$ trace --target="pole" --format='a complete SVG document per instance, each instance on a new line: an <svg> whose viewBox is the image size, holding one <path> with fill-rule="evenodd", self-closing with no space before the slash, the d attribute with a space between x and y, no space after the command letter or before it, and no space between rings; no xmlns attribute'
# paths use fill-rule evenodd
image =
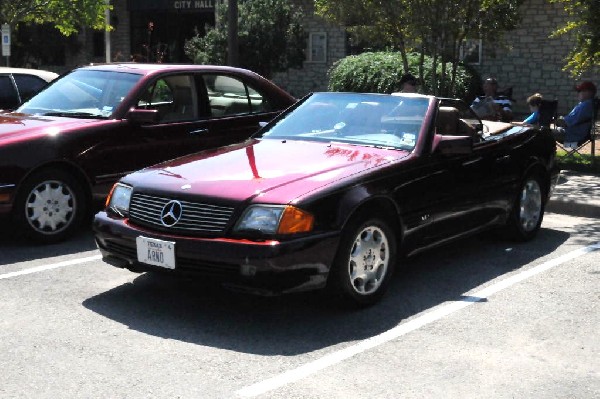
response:
<svg viewBox="0 0 600 399"><path fill-rule="evenodd" d="M105 18L107 26L105 32L105 57L106 63L110 63L111 61L111 37L109 29L110 19L110 11L108 7L110 6L110 0L106 0L106 5L107 7L105 11Z"/></svg>
<svg viewBox="0 0 600 399"><path fill-rule="evenodd" d="M238 66L239 64L238 30L238 0L228 0L228 43L227 62L229 66Z"/></svg>

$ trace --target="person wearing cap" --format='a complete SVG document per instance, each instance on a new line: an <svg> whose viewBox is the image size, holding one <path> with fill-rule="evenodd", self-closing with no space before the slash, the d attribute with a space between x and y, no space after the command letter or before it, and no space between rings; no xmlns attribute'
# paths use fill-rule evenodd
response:
<svg viewBox="0 0 600 399"><path fill-rule="evenodd" d="M575 87L579 102L571 111L568 115L560 118L557 123L560 127L556 129L554 134L557 141L571 145L580 143L586 140L589 134L593 116L593 109L594 105L593 100L596 94L596 85L590 81L583 81Z"/></svg>
<svg viewBox="0 0 600 399"><path fill-rule="evenodd" d="M401 78L399 83L401 88L400 92L403 93L416 93L417 91L417 87L418 83L416 77L409 73L405 73Z"/></svg>
<svg viewBox="0 0 600 399"><path fill-rule="evenodd" d="M498 84L496 79L492 77L485 79L483 86L484 95L475 98L471 106L478 114L483 119L490 120L511 121L513 117L512 110L512 101L506 96L498 94ZM480 106L485 103L489 103L492 105L491 109ZM477 112L481 109L484 111Z"/></svg>

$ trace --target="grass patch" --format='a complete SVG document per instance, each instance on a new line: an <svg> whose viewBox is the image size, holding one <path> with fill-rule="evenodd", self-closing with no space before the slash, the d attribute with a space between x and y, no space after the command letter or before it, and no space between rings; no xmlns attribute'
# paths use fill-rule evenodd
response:
<svg viewBox="0 0 600 399"><path fill-rule="evenodd" d="M582 172L595 173L600 174L600 156L598 155L592 158L591 154L580 154L576 153L567 156L567 152L561 149L558 149L556 155L556 160L560 168L566 170L572 170Z"/></svg>

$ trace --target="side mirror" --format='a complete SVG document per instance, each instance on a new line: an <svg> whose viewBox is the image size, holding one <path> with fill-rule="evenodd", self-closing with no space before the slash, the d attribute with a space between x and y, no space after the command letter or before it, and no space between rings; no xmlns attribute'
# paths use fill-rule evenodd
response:
<svg viewBox="0 0 600 399"><path fill-rule="evenodd" d="M435 134L433 144L433 152L437 152L441 154L447 155L464 154L469 154L472 152L473 144L473 138L470 136L455 136L441 135Z"/></svg>
<svg viewBox="0 0 600 399"><path fill-rule="evenodd" d="M150 124L155 124L159 122L160 118L159 111L155 109L143 109L133 108L127 113L126 118L133 123L141 125Z"/></svg>

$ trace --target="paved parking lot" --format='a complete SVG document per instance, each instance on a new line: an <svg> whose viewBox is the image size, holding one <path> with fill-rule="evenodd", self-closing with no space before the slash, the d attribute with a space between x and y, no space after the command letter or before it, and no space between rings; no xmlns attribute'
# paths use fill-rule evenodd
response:
<svg viewBox="0 0 600 399"><path fill-rule="evenodd" d="M390 291L379 305L360 311L350 311L328 304L323 296L313 293L273 298L262 298L236 294L203 284L130 273L107 266L99 260L89 233L68 243L47 247L34 247L5 237L0 245L0 349L0 397L221 398L249 397L270 398L484 398L600 398L600 345L596 337L599 326L600 227L596 220L548 214L538 240L518 245L497 240L492 234L468 240L409 259L407 273L395 276Z"/></svg>

